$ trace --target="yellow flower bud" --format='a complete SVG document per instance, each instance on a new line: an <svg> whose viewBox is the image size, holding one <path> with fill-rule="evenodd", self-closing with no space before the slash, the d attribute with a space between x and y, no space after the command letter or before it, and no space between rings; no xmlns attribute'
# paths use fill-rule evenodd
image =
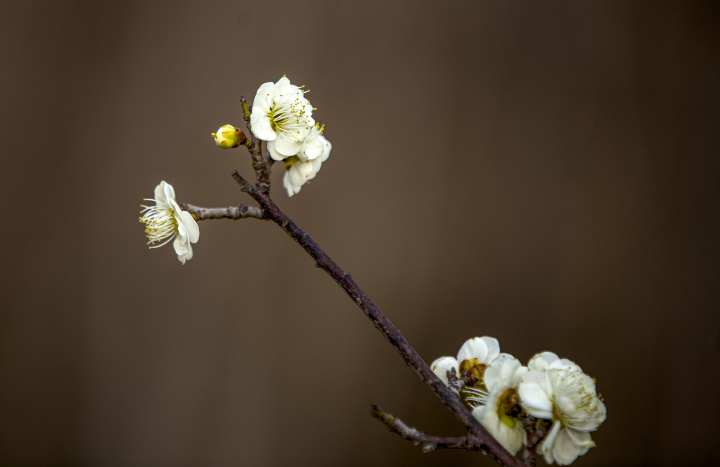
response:
<svg viewBox="0 0 720 467"><path fill-rule="evenodd" d="M212 137L213 137L217 146L224 149L228 149L237 147L242 143L241 139L246 139L240 137L241 131L230 125L223 125L218 129L217 133L212 133Z"/></svg>

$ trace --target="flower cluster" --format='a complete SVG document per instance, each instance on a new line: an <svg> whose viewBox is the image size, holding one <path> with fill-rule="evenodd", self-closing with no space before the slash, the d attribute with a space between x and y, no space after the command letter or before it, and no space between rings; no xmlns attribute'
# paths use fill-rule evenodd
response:
<svg viewBox="0 0 720 467"><path fill-rule="evenodd" d="M173 186L163 181L154 189L154 199L145 199L145 201L154 201L156 206L147 206L141 205L144 209L140 212L144 215L139 220L147 226L145 230L150 248L156 248L164 245L174 239L173 245L179 260L182 264L193 257L192 243L196 243L199 238L199 229L197 223L190 213L181 209L175 199L175 194Z"/></svg>
<svg viewBox="0 0 720 467"><path fill-rule="evenodd" d="M448 384L448 372L454 371L456 377L463 377L467 383L463 391L466 401L473 409L473 415L510 453L515 454L527 443L527 434L522 420L527 416L538 418L540 424L549 424L549 430L536 448L549 464L568 465L595 445L589 433L597 430L606 418L606 407L597 393L594 379L584 373L578 365L551 352L545 352L535 355L525 368L512 354L500 353L498 340L488 337L476 337L467 341L461 348L457 357L441 357L432 363L431 368L440 379Z"/></svg>
<svg viewBox="0 0 720 467"><path fill-rule="evenodd" d="M329 156L332 145L323 135L323 128L312 117L313 107L304 95L307 91L291 83L284 75L277 83L268 82L261 85L256 94L250 118L252 132L259 139L267 142L268 151L274 160L283 162L287 170L283 180L284 186L289 196L296 194L307 181L313 179L320 169L322 164Z"/></svg>

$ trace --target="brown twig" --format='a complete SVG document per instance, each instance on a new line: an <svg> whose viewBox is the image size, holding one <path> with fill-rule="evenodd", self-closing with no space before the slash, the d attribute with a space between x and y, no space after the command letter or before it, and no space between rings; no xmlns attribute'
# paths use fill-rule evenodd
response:
<svg viewBox="0 0 720 467"><path fill-rule="evenodd" d="M520 457L523 461L523 464L527 466L534 467L536 463L535 460L535 453L538 443L543 439L546 434L547 425L545 420L535 418L529 415L523 415L522 420L523 426L527 434L527 444L525 445L520 453Z"/></svg>
<svg viewBox="0 0 720 467"><path fill-rule="evenodd" d="M251 110L248 106L246 99L241 95L240 99L243 112L252 145L247 147L253 159L252 165L256 173L257 185L258 189L265 193L269 193L270 188L269 173L263 154L262 147L262 141L256 138L256 137L252 131L250 120Z"/></svg>
<svg viewBox="0 0 720 467"><path fill-rule="evenodd" d="M199 221L203 220L220 219L232 219L237 220L245 218L267 219L264 215L264 211L258 207L244 205L234 206L223 208L207 208L196 206L189 204L181 204L180 207L191 214L195 220Z"/></svg>
<svg viewBox="0 0 720 467"><path fill-rule="evenodd" d="M362 310L375 326L397 350L406 363L477 440L481 448L503 466L519 466L523 464L505 450L479 423L462 402L433 372L400 332L359 287L352 278L339 267L317 244L312 238L295 224L288 216L284 214L268 195L266 191L254 187L237 172L233 172L232 176L245 192L258 202L268 218L275 222L315 260L317 266L329 274Z"/></svg>
<svg viewBox="0 0 720 467"><path fill-rule="evenodd" d="M410 441L416 446L421 446L423 453L429 454L433 452L437 449L457 449L469 451L482 451L481 446L477 438L471 436L461 437L436 437L427 435L413 428L409 427L400 420L385 412L377 404L372 403L371 415L385 424L389 430Z"/></svg>

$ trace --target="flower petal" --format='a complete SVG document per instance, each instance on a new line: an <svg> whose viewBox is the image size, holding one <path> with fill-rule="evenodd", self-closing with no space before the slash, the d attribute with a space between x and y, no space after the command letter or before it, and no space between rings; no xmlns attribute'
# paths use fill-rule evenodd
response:
<svg viewBox="0 0 720 467"><path fill-rule="evenodd" d="M458 362L454 357L441 357L435 360L430 366L433 372L448 386L448 381L447 372L454 368L457 377L458 374L459 366Z"/></svg>
<svg viewBox="0 0 720 467"><path fill-rule="evenodd" d="M545 461L550 464L554 463L555 459L553 455L553 446L556 438L560 429L560 422L555 422L548 433L538 446L537 452L545 457Z"/></svg>
<svg viewBox="0 0 720 467"><path fill-rule="evenodd" d="M300 186L304 185L312 173L313 166L312 162L305 162L299 161L294 163L288 171L290 181L294 186L298 187L298 191Z"/></svg>
<svg viewBox="0 0 720 467"><path fill-rule="evenodd" d="M186 261L187 260L192 259L193 255L193 250L190 244L188 244L188 249L186 253L182 255L178 255L178 260L184 265Z"/></svg>
<svg viewBox="0 0 720 467"><path fill-rule="evenodd" d="M501 421L496 410L491 410L490 406L479 406L473 410L472 414L501 445L513 455L517 453L527 441L527 435L521 423L517 423L513 429Z"/></svg>
<svg viewBox="0 0 720 467"><path fill-rule="evenodd" d="M278 153L275 148L275 141L268 141L267 144L268 151L269 151L272 158L276 161L281 161L285 159L287 157Z"/></svg>
<svg viewBox="0 0 720 467"><path fill-rule="evenodd" d="M332 148L332 144L322 135L321 135L317 138L322 141L324 145L324 149L322 154L320 158L323 163L329 156Z"/></svg>
<svg viewBox="0 0 720 467"><path fill-rule="evenodd" d="M154 194L154 198L156 202L157 203L168 204L168 201L166 196L165 195L165 186L168 185L165 181L163 181L155 187Z"/></svg>
<svg viewBox="0 0 720 467"><path fill-rule="evenodd" d="M176 236L174 241L173 246L177 255L184 255L188 252L190 248L190 244L187 240L187 237Z"/></svg>
<svg viewBox="0 0 720 467"><path fill-rule="evenodd" d="M568 359L560 359L552 363L551 368L555 368L560 369L569 370L573 372L582 372L582 369L574 362Z"/></svg>
<svg viewBox="0 0 720 467"><path fill-rule="evenodd" d="M483 380L489 391L494 391L501 387L510 387L512 378L518 368L522 367L521 363L513 356L502 352L490 365L486 370L483 377Z"/></svg>
<svg viewBox="0 0 720 467"><path fill-rule="evenodd" d="M299 193L302 185L303 184L297 185L293 183L290 171L285 173L283 180L283 184L287 192L289 197L291 197L295 194Z"/></svg>
<svg viewBox="0 0 720 467"><path fill-rule="evenodd" d="M184 225L187 231L187 235L189 239L190 243L196 243L199 238L199 228L195 220L190 213L186 211L182 211L180 214Z"/></svg>
<svg viewBox="0 0 720 467"><path fill-rule="evenodd" d="M521 404L529 413L538 418L552 418L552 409L553 407L551 399L552 395L546 386L543 372L531 371L523 377L518 387L518 394L521 400Z"/></svg>
<svg viewBox="0 0 720 467"><path fill-rule="evenodd" d="M300 150L297 155L301 159L306 161L313 160L319 157L323 154L324 148L324 143L319 139L318 135L311 134L305 141L302 145Z"/></svg>
<svg viewBox="0 0 720 467"><path fill-rule="evenodd" d="M488 349L485 341L478 337L474 337L474 338L467 340L462 346L458 353L457 358L459 362L476 358L482 363L485 363L485 360L488 354Z"/></svg>
<svg viewBox="0 0 720 467"><path fill-rule="evenodd" d="M559 431L551 449L553 458L560 465L568 465L575 461L578 456L586 454L590 447L594 447L594 443L588 433L578 432L566 427L559 430Z"/></svg>
<svg viewBox="0 0 720 467"><path fill-rule="evenodd" d="M277 137L277 133L273 129L269 117L265 116L260 116L256 119L251 118L251 129L254 135L259 139L265 141L274 141Z"/></svg>
<svg viewBox="0 0 720 467"><path fill-rule="evenodd" d="M175 220L177 224L177 232L178 236L182 241L186 241L187 235L187 230L185 227L180 211L176 211L174 215Z"/></svg>
<svg viewBox="0 0 720 467"><path fill-rule="evenodd" d="M275 148L277 152L285 157L289 157L297 154L301 146L301 142L290 138L281 133L275 142Z"/></svg>
<svg viewBox="0 0 720 467"><path fill-rule="evenodd" d="M528 368L532 371L541 371L545 370L551 366L551 364L559 360L559 357L555 354L551 352L541 352L532 357L528 364Z"/></svg>
<svg viewBox="0 0 720 467"><path fill-rule="evenodd" d="M490 363L496 359L500 353L500 348L498 340L494 338L485 336L480 338L485 342L488 352L486 359L486 363Z"/></svg>
<svg viewBox="0 0 720 467"><path fill-rule="evenodd" d="M175 199L175 192L173 186L165 182L162 183L164 183L163 190L164 193L166 198L166 202L164 203L168 204Z"/></svg>
<svg viewBox="0 0 720 467"><path fill-rule="evenodd" d="M274 96L275 84L271 82L266 82L261 85L258 90L255 98L253 104L252 114L251 115L255 114L256 109L260 113L267 113L271 108Z"/></svg>
<svg viewBox="0 0 720 467"><path fill-rule="evenodd" d="M289 79L285 76L282 76L275 84L275 95L279 97L281 95L286 95L294 92L298 92L299 90L298 86L292 85Z"/></svg>

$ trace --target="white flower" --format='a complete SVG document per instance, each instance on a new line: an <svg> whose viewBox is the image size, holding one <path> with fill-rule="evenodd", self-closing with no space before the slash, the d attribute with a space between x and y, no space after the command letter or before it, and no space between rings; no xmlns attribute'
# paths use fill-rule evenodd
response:
<svg viewBox="0 0 720 467"><path fill-rule="evenodd" d="M183 264L193 257L193 253L191 243L196 243L199 238L199 229L196 222L189 212L181 210L175 199L174 188L163 180L154 190L155 199L145 199L149 201L155 201L155 206L143 206L141 221L147 226L145 231L149 241L150 248L156 248L164 245L174 238L174 248L179 260ZM151 245L157 242L163 242L157 245Z"/></svg>
<svg viewBox="0 0 720 467"><path fill-rule="evenodd" d="M555 354L545 353L537 356L530 362L533 368L546 368L532 371L523 376L518 388L522 407L533 417L552 420L551 429L538 446L537 452L543 455L549 464L556 462L560 465L568 465L595 445L589 433L596 430L606 418L606 408L602 401L598 398L594 380L582 372L578 366L567 360L557 358Z"/></svg>
<svg viewBox="0 0 720 467"><path fill-rule="evenodd" d="M485 371L483 378L487 391L476 388L469 388L465 390L474 396L468 398L469 402L478 404L471 413L505 449L514 456L527 441L527 433L518 418L520 414L519 399L517 392L517 387L522 377L530 371L510 354L501 353L490 365Z"/></svg>
<svg viewBox="0 0 720 467"><path fill-rule="evenodd" d="M332 146L330 142L314 127L314 131L308 139L313 141L313 145L316 142L322 145L323 151L317 156L310 160L305 161L300 157L300 153L288 163L289 167L283 179L283 184L289 196L291 197L299 192L301 188L308 180L312 180L318 173L322 164L329 156ZM308 153L314 154L315 150L308 150Z"/></svg>
<svg viewBox="0 0 720 467"><path fill-rule="evenodd" d="M477 367L479 373L474 376L482 376L482 370L496 359L500 353L500 348L497 339L489 337L475 337L465 342L458 353L457 359L450 357L442 357L434 361L431 368L439 378L448 384L446 372L453 367L459 375Z"/></svg>
<svg viewBox="0 0 720 467"><path fill-rule="evenodd" d="M313 108L309 101L304 97L304 92L300 87L291 84L289 79L284 76L276 83L268 82L260 86L255 98L250 119L252 131L260 140L272 142L272 149L268 146L274 158L280 157L279 160L296 155L300 151L302 144L310 133L315 123L311 116Z"/></svg>

